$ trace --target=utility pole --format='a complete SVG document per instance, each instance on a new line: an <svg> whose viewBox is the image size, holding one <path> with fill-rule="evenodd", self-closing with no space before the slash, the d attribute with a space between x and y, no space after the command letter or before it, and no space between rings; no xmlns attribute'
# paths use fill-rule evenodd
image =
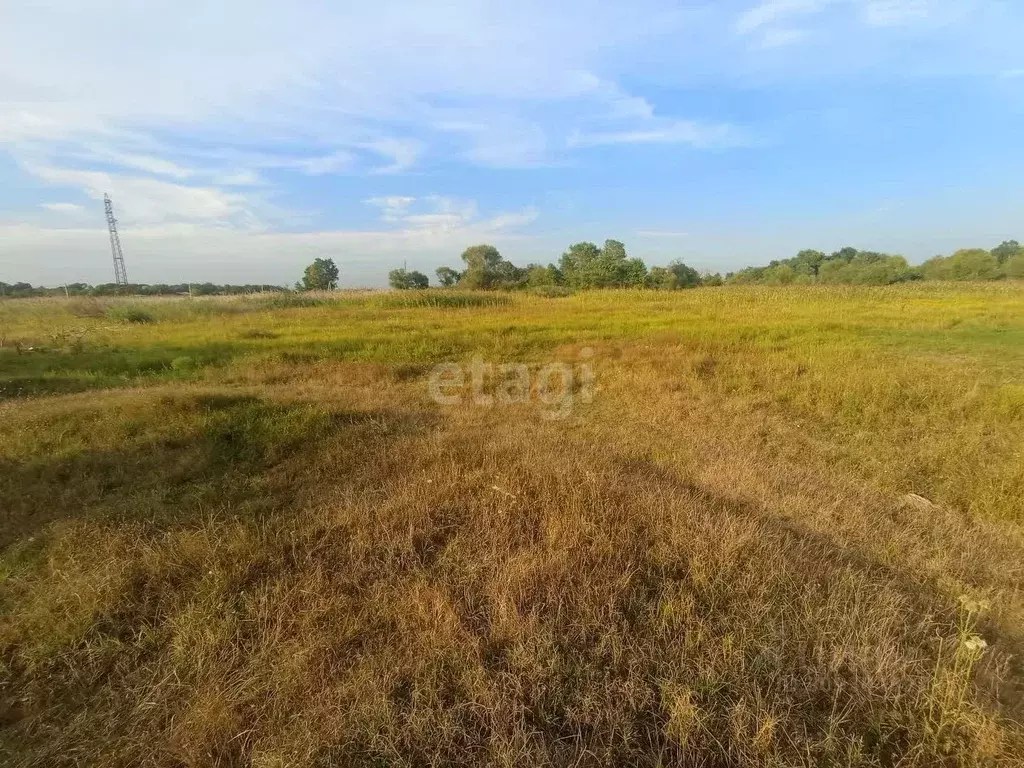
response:
<svg viewBox="0 0 1024 768"><path fill-rule="evenodd" d="M108 227L115 274L115 284L119 286L127 286L128 282L123 254L117 228L117 221L114 215L112 201L105 192L104 199L105 213Z"/></svg>

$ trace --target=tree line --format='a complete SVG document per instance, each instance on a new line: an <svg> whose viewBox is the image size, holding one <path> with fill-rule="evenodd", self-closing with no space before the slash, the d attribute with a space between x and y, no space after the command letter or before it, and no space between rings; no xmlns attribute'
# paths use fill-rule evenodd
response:
<svg viewBox="0 0 1024 768"><path fill-rule="evenodd" d="M843 248L830 254L815 250L803 250L791 259L778 260L761 267L749 267L727 276L726 282L776 285L816 283L882 285L914 280L970 281L975 280L1024 279L1024 247L1014 240L1004 242L990 250L976 248L959 250L949 256L937 256L917 266L912 266L901 256L869 251L860 251L854 248Z"/></svg>
<svg viewBox="0 0 1024 768"><path fill-rule="evenodd" d="M87 296L101 297L123 295L148 296L158 296L191 295L195 296L234 295L288 290L280 286L267 284L247 284L243 285L204 283L162 284L150 284L134 283L123 285L110 283L94 285L79 282L55 287L34 286L26 282L6 283L0 281L0 297L22 298L60 296L82 297Z"/></svg>
<svg viewBox="0 0 1024 768"><path fill-rule="evenodd" d="M666 266L647 267L641 258L629 258L624 244L616 240L606 240L602 248L588 241L571 245L556 264L533 263L520 267L505 259L494 245L482 244L467 248L462 255L463 268L458 270L446 265L436 269L437 284L445 288L465 288L481 290L552 289L576 290L598 288L653 288L670 289L694 287L704 284L721 285L724 279L720 275L702 274L678 260ZM421 272L396 269L389 272L389 283L392 288L401 290L429 287L429 278Z"/></svg>
<svg viewBox="0 0 1024 768"><path fill-rule="evenodd" d="M642 259L628 256L624 243L607 239L602 247L588 241L571 245L554 264L531 263L522 268L503 258L496 246L485 244L471 246L462 253L462 270L442 265L435 272L439 287L485 290L510 290L565 291L604 288L643 288L669 290L728 284L839 284L884 285L913 280L971 281L975 280L1024 279L1024 246L1011 239L989 250L977 248L959 250L949 256L937 256L913 267L901 256L847 247L828 254L810 249L800 251L796 256L724 274L701 272L676 259L666 266L648 267ZM216 284L212 283L101 285L73 283L51 289L20 282L11 284L0 282L0 297L153 295L226 295L286 291L287 287L265 284ZM332 259L318 258L305 269L302 279L295 283L294 290L335 290L340 272ZM421 272L402 268L389 272L389 286L400 291L429 288L431 280Z"/></svg>
<svg viewBox="0 0 1024 768"><path fill-rule="evenodd" d="M811 249L801 251L793 258L773 261L764 266L749 267L724 275L698 271L677 259L666 266L648 267L641 259L629 257L622 241L606 240L602 248L591 242L575 243L561 256L557 264L530 264L519 267L504 259L493 245L475 245L462 253L463 270L441 265L435 272L440 287L460 287L474 289L539 289L648 288L669 290L728 284L755 284L776 285L821 283L832 284L884 285L913 280L975 280L1024 279L1024 248L1016 240L1006 241L992 249L962 249L949 256L937 256L917 266L912 266L901 256L846 247L829 254ZM402 290L429 287L429 278L421 272L397 269L388 273L391 288Z"/></svg>

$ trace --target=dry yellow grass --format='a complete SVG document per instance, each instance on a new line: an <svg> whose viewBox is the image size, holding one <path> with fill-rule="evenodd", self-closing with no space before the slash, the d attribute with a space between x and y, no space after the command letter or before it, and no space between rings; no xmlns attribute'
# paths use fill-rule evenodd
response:
<svg viewBox="0 0 1024 768"><path fill-rule="evenodd" d="M0 579L0 755L8 765L298 766L313 765L1020 765L1024 758L1024 680L1023 389L1024 287L904 286L894 289L703 289L678 295L606 293L551 300L517 296L500 306L402 306L375 295L308 307L142 305L157 322L135 325L73 316L61 302L0 305L0 330L48 348L50 373L9 349L0 350L7 382L23 375L38 394L0 404ZM442 360L579 361L582 347L592 348L597 392L562 419L547 419L543 404L439 406L428 394L429 366ZM48 341L71 322L92 323L84 349ZM102 367L166 358L166 366L108 373ZM913 492L934 504L904 501Z"/></svg>

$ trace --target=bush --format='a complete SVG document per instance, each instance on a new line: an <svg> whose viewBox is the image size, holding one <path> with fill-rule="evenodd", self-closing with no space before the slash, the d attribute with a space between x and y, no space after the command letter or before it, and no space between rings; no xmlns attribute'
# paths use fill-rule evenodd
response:
<svg viewBox="0 0 1024 768"><path fill-rule="evenodd" d="M138 307L130 306L115 306L108 309L108 315L111 319L116 321L137 324L148 324L156 322L154 316L149 312Z"/></svg>
<svg viewBox="0 0 1024 768"><path fill-rule="evenodd" d="M1024 253L1021 253L1008 259L1005 263L1004 268L1006 276L1013 279L1024 279Z"/></svg>
<svg viewBox="0 0 1024 768"><path fill-rule="evenodd" d="M67 305L68 310L74 317L87 318L101 318L107 316L110 308L105 302L93 297L83 297L72 299Z"/></svg>

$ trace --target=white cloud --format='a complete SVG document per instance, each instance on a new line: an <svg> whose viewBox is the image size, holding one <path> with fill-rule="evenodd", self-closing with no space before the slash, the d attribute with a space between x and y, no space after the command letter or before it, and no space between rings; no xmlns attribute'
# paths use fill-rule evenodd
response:
<svg viewBox="0 0 1024 768"><path fill-rule="evenodd" d="M873 26L882 27L904 25L929 18L935 6L934 0L868 0L864 5L862 12L864 21Z"/></svg>
<svg viewBox="0 0 1024 768"><path fill-rule="evenodd" d="M379 196L371 197L363 202L381 209L381 219L386 222L399 222L405 215L407 210L417 199L411 196Z"/></svg>
<svg viewBox="0 0 1024 768"><path fill-rule="evenodd" d="M94 200L101 200L107 192L114 198L119 217L127 223L140 226L173 222L202 221L224 223L246 228L258 227L259 224L245 196L209 187L193 187L142 177L125 176L98 171L87 171L47 166L28 166L27 170L43 182L52 186L79 189Z"/></svg>
<svg viewBox="0 0 1024 768"><path fill-rule="evenodd" d="M661 230L639 230L635 233L640 237L656 239L685 238L689 237L689 233L683 231Z"/></svg>
<svg viewBox="0 0 1024 768"><path fill-rule="evenodd" d="M44 203L39 206L46 210L56 213L77 215L83 213L85 210L84 206L75 203L59 202L53 202L51 203Z"/></svg>
<svg viewBox="0 0 1024 768"><path fill-rule="evenodd" d="M341 150L317 157L302 158L289 162L285 162L285 165L290 165L311 176L318 176L338 172L351 167L354 161L353 155L349 152Z"/></svg>
<svg viewBox="0 0 1024 768"><path fill-rule="evenodd" d="M532 223L538 216L538 211L531 207L520 211L499 213L490 218L481 219L477 202L439 195L433 195L422 198L395 195L371 197L363 202L380 209L382 222L396 226L404 231L421 233L438 232L452 233L468 229L481 232L498 232L512 230Z"/></svg>
<svg viewBox="0 0 1024 768"><path fill-rule="evenodd" d="M743 36L760 30L764 27L790 18L797 15L812 14L824 8L832 0L768 0L741 13L737 19L735 26L736 31Z"/></svg>
<svg viewBox="0 0 1024 768"><path fill-rule="evenodd" d="M808 30L792 28L774 28L765 30L760 40L760 46L765 49L779 48L795 44L803 41L809 38L811 34Z"/></svg>
<svg viewBox="0 0 1024 768"><path fill-rule="evenodd" d="M196 171L160 157L150 155L119 151L111 147L93 144L86 144L79 155L80 159L87 159L134 170L138 170L158 176L165 176L179 180L184 180L195 175Z"/></svg>
<svg viewBox="0 0 1024 768"><path fill-rule="evenodd" d="M737 127L727 124L708 124L691 121L654 121L651 125L632 130L585 133L578 133L570 137L570 145L577 147L588 147L623 144L656 144L660 143L683 144L703 149L746 146L750 144L750 139Z"/></svg>
<svg viewBox="0 0 1024 768"><path fill-rule="evenodd" d="M483 241L492 242L517 263L526 263L532 254L534 238L514 233L514 226L530 218L527 211L514 223L509 213L473 222L460 221L451 226L420 225L384 230L351 230L286 233L244 231L184 223L125 228L120 232L130 279L146 282L176 282L184 280L291 284L314 256L330 256L339 264L342 287L384 286L389 270L407 260L411 268L431 273L438 264L453 262L467 246ZM0 240L5 246L4 253L18 254L17 265L0 254L0 268L14 280L25 279L35 284L54 285L69 281L106 282L111 279L106 228L63 228L0 224Z"/></svg>

